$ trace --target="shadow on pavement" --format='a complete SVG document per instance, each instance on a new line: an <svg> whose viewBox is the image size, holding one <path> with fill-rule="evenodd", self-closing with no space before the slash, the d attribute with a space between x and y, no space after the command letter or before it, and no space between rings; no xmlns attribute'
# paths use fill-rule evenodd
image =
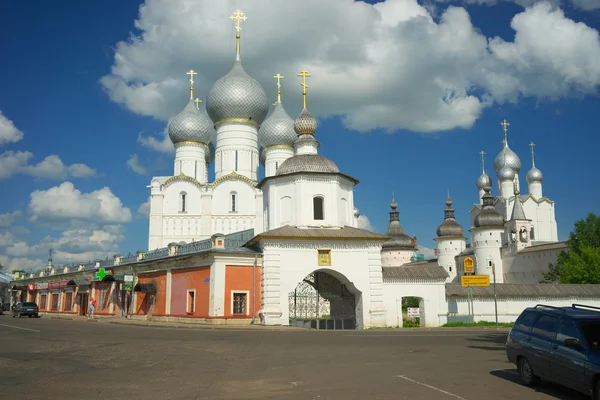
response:
<svg viewBox="0 0 600 400"><path fill-rule="evenodd" d="M476 337L470 338L465 339L470 342L476 342L471 345L466 346L469 348L491 351L505 351L506 335L502 334L495 333L493 334L484 334Z"/></svg>
<svg viewBox="0 0 600 400"><path fill-rule="evenodd" d="M555 399L566 400L588 400L590 398L580 393L554 383L542 381L539 385L531 388L530 390L548 395ZM496 370L490 371L490 374L496 377L512 383L516 385L522 385L518 373L516 369L507 369L503 370Z"/></svg>

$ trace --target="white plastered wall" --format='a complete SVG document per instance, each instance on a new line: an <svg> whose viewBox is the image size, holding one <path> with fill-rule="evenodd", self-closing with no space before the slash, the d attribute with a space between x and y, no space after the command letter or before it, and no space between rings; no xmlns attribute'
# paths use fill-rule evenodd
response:
<svg viewBox="0 0 600 400"><path fill-rule="evenodd" d="M408 297L416 297L423 300L420 304L421 322L426 327L435 327L440 326L446 323L447 309L445 295L445 279L408 279L406 280L387 280L383 283L386 314L386 323L388 327L402 327L402 299Z"/></svg>

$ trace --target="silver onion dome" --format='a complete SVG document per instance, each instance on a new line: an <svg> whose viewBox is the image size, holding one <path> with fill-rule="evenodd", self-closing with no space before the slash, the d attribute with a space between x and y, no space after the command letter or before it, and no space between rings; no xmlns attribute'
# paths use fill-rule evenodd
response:
<svg viewBox="0 0 600 400"><path fill-rule="evenodd" d="M213 141L209 142L207 152L206 150L205 157L206 163L210 165L214 160L215 158L215 146L213 142L211 142Z"/></svg>
<svg viewBox="0 0 600 400"><path fill-rule="evenodd" d="M485 190L485 194L482 196L483 204L482 208L478 215L474 219L473 223L476 228L483 227L504 227L504 217L498 212L494 206L494 199L489 190Z"/></svg>
<svg viewBox="0 0 600 400"><path fill-rule="evenodd" d="M452 207L452 200L448 197L445 203L447 208L444 211L444 220L441 225L437 228L436 232L438 237L453 236L458 236L462 237L464 234L464 230L462 226L455 220L454 211Z"/></svg>
<svg viewBox="0 0 600 400"><path fill-rule="evenodd" d="M316 132L317 126L317 122L315 118L310 114L305 107L298 116L294 122L294 129L296 133L300 136L305 134L312 135Z"/></svg>
<svg viewBox="0 0 600 400"><path fill-rule="evenodd" d="M334 162L324 157L317 154L303 154L301 155L296 155L285 160L279 167L276 173L277 176L301 172L335 173L339 173L339 169Z"/></svg>
<svg viewBox="0 0 600 400"><path fill-rule="evenodd" d="M476 184L478 188L478 189L483 190L487 187L491 189L492 185L492 183L490 177L485 173L484 173L477 179Z"/></svg>
<svg viewBox="0 0 600 400"><path fill-rule="evenodd" d="M272 113L262 124L258 133L258 139L260 144L264 147L276 145L285 145L292 146L297 137L294 128L294 121L287 113L282 103L278 101Z"/></svg>
<svg viewBox="0 0 600 400"><path fill-rule="evenodd" d="M516 173L515 175L515 170L508 166L509 165L504 165L498 172L498 179L501 181L510 181L514 180Z"/></svg>
<svg viewBox="0 0 600 400"><path fill-rule="evenodd" d="M263 88L260 83L246 73L244 69L240 58L239 53L233 66L228 74L216 81L211 88L207 97L207 113L215 124L220 121L229 119L250 120L260 125L264 120L268 112L269 104L267 96Z"/></svg>
<svg viewBox="0 0 600 400"><path fill-rule="evenodd" d="M500 170L500 169L506 165L513 169L518 174L521 168L521 161L517 154L510 149L506 143L505 146L501 152L496 156L494 163L494 168L497 174Z"/></svg>
<svg viewBox="0 0 600 400"><path fill-rule="evenodd" d="M207 116L198 110L194 101L191 98L190 101L182 111L170 121L168 128L169 137L174 144L187 141L193 142L206 143L210 142L213 127Z"/></svg>
<svg viewBox="0 0 600 400"><path fill-rule="evenodd" d="M259 161L261 165L265 166L266 160L266 154L264 149L261 145L261 147L259 147Z"/></svg>
<svg viewBox="0 0 600 400"><path fill-rule="evenodd" d="M391 211L390 212L390 220L388 228L385 234L389 239L382 244L382 249L414 249L414 243L412 238L405 233L401 226L399 219L399 214L397 210L398 205L394 199L390 204Z"/></svg>
<svg viewBox="0 0 600 400"><path fill-rule="evenodd" d="M544 178L543 173L539 169L534 166L527 172L526 177L526 179L529 185L530 184L536 182L542 183Z"/></svg>

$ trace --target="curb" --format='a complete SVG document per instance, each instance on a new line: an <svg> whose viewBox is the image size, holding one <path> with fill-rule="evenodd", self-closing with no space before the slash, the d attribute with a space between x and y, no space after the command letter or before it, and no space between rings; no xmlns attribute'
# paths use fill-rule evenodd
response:
<svg viewBox="0 0 600 400"><path fill-rule="evenodd" d="M57 316L47 316L48 319L52 319L67 320L73 320L75 319L71 317Z"/></svg>
<svg viewBox="0 0 600 400"><path fill-rule="evenodd" d="M154 323L150 322L140 323L133 323L121 321L107 321L108 324L124 325L131 326L162 328L170 328L198 330L217 330L240 331L306 331L306 329L289 329L286 327L282 327L278 328L259 325L251 325L247 326L245 325L237 327L225 325L192 324L180 325L169 325L162 323Z"/></svg>

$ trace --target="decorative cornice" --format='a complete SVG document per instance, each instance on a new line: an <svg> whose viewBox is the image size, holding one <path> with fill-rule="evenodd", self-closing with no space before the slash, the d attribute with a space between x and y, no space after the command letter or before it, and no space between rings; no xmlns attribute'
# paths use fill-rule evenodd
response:
<svg viewBox="0 0 600 400"><path fill-rule="evenodd" d="M201 188L205 186L207 186L202 184L194 178L183 174L182 172L180 175L175 176L171 177L164 182L162 186L166 188L167 187L176 182L180 181L192 183L194 185L199 188Z"/></svg>
<svg viewBox="0 0 600 400"><path fill-rule="evenodd" d="M294 151L294 149L292 146L284 145L272 145L264 148L263 151L274 150L279 149L290 150Z"/></svg>
<svg viewBox="0 0 600 400"><path fill-rule="evenodd" d="M194 141L182 141L174 144L175 148L186 145L197 146L202 146L206 148L208 147L205 143Z"/></svg>
<svg viewBox="0 0 600 400"><path fill-rule="evenodd" d="M241 118L228 118L215 122L214 127L216 130L220 125L227 124L239 124L248 125L256 127L259 127L259 124L255 121L249 119Z"/></svg>
<svg viewBox="0 0 600 400"><path fill-rule="evenodd" d="M231 173L223 176L217 179L213 182L208 185L209 187L214 188L224 181L232 179L237 179L247 183L253 188L256 188L256 184L254 181L247 177L243 175L239 174L234 171L231 172Z"/></svg>

